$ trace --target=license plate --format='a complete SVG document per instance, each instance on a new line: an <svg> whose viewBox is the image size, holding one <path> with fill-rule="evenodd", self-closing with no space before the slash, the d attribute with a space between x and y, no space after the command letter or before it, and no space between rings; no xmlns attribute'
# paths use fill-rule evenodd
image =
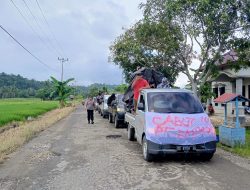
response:
<svg viewBox="0 0 250 190"><path fill-rule="evenodd" d="M190 146L183 146L183 151L189 151L190 150Z"/></svg>

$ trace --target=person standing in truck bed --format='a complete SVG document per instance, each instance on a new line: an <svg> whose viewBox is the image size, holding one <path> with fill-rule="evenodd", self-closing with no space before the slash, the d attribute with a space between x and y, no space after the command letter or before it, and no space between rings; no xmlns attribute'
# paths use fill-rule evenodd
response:
<svg viewBox="0 0 250 190"><path fill-rule="evenodd" d="M145 88L150 88L149 83L143 78L141 73L137 73L135 78L133 82L131 88L132 86L134 97L134 111L136 111L139 95L140 90L144 89Z"/></svg>

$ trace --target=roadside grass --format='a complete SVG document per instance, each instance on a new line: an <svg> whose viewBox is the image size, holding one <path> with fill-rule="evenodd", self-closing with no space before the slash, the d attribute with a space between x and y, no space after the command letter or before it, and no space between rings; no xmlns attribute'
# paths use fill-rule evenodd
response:
<svg viewBox="0 0 250 190"><path fill-rule="evenodd" d="M39 99L28 99L22 98L24 99L0 99L0 127L1 127L6 124L15 121L22 121L26 120L29 116L32 117L37 117L37 116L56 108L59 106L57 101L42 101Z"/></svg>
<svg viewBox="0 0 250 190"><path fill-rule="evenodd" d="M246 128L246 141L245 145L237 146L236 146L232 148L227 146L220 143L216 144L219 145L217 146L227 151L234 153L243 157L250 158L250 128ZM219 134L219 131L217 127L216 129L216 133Z"/></svg>

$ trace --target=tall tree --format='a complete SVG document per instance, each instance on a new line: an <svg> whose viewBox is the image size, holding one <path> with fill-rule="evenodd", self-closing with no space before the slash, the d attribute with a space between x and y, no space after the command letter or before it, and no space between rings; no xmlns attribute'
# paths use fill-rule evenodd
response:
<svg viewBox="0 0 250 190"><path fill-rule="evenodd" d="M51 93L54 91L54 87L52 82L48 80L44 82L44 84L43 88L41 88L37 91L36 96L36 97L41 99L44 100L50 100L56 98L52 96L51 97Z"/></svg>
<svg viewBox="0 0 250 190"><path fill-rule="evenodd" d="M88 94L89 97L94 97L98 95L99 91L99 89L97 87L93 86L94 87L90 87Z"/></svg>
<svg viewBox="0 0 250 190"><path fill-rule="evenodd" d="M169 82L173 84L175 81L179 71L179 60L172 54L179 48L177 43L183 39L181 33L175 25L168 26L161 22L155 22L151 21L141 20L132 27L126 30L125 33L118 37L114 42L110 48L112 62L118 65L122 68L126 78L126 82L130 82L130 73L135 71L138 66L143 67L153 67L161 72L171 81Z"/></svg>
<svg viewBox="0 0 250 190"><path fill-rule="evenodd" d="M115 92L123 94L125 93L128 87L128 85L126 84L120 84L122 85L118 85L114 90Z"/></svg>
<svg viewBox="0 0 250 190"><path fill-rule="evenodd" d="M245 0L164 0L156 1L152 0L147 0L146 4L140 4L144 12L144 19L151 22L164 23L165 26L177 25L184 37L184 41L179 41L179 48L173 53L179 60L179 66L181 70L188 78L192 86L192 90L200 96L200 89L197 88L204 85L208 78L217 73L217 68L218 64L222 59L222 55L227 51L234 47L236 51L240 52L238 47L241 47L247 44L249 49L249 9L245 9L250 4ZM242 65L244 65L242 61L237 63L238 68ZM196 59L196 64L191 64L195 61ZM243 49L246 50L245 46Z"/></svg>

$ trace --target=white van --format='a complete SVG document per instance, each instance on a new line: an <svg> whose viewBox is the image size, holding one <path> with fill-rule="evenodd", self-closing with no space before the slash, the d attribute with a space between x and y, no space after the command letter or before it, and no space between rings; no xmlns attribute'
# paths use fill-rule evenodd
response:
<svg viewBox="0 0 250 190"><path fill-rule="evenodd" d="M103 118L108 118L109 112L108 113L108 108L107 101L110 96L111 95L104 95L104 97L103 101L100 106L100 113Z"/></svg>

